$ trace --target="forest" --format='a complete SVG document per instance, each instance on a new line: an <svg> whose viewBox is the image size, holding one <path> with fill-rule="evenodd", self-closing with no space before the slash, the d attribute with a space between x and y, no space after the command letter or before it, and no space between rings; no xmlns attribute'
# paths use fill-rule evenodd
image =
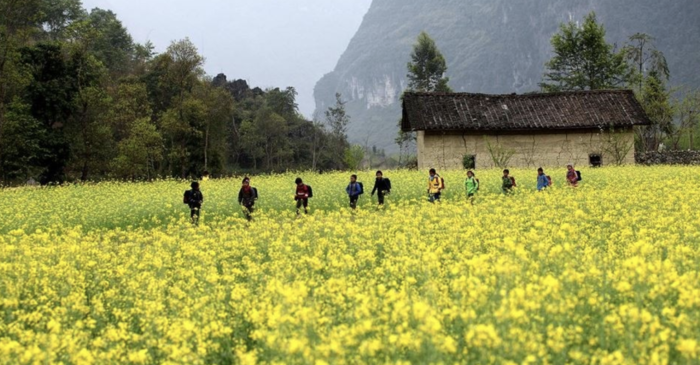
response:
<svg viewBox="0 0 700 365"><path fill-rule="evenodd" d="M137 180L171 177L196 177L207 171L214 177L245 171L327 170L343 168L350 148L344 131L349 120L339 96L337 105L329 109L323 121L307 121L298 111L294 87L264 89L249 86L245 80L228 80L224 73L213 77L202 71L205 59L189 39L174 41L163 53L157 54L152 43L137 44L114 12L97 8L86 12L79 0L0 0L0 182L5 185L33 180L43 184L82 180L120 179Z"/></svg>

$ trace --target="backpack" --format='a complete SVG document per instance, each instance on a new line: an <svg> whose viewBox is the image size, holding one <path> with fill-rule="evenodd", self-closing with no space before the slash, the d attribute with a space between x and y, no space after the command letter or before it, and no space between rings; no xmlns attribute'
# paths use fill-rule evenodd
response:
<svg viewBox="0 0 700 365"><path fill-rule="evenodd" d="M306 185L308 190L308 196L309 198L313 198L313 191L311 186L310 185Z"/></svg>
<svg viewBox="0 0 700 365"><path fill-rule="evenodd" d="M481 190L480 189L480 183L479 179L475 179L475 180L477 184L477 191Z"/></svg>
<svg viewBox="0 0 700 365"><path fill-rule="evenodd" d="M258 198L258 192L257 188L253 187L252 189L253 191L254 199L257 200Z"/></svg>
<svg viewBox="0 0 700 365"><path fill-rule="evenodd" d="M440 177L439 176L442 187L442 189L445 190L446 188L445 182L444 178Z"/></svg>
<svg viewBox="0 0 700 365"><path fill-rule="evenodd" d="M580 171L576 171L577 179L577 181L582 181L581 173Z"/></svg>
<svg viewBox="0 0 700 365"><path fill-rule="evenodd" d="M551 176L547 175L546 177L548 181L548 186L550 186L550 188L553 184Z"/></svg>
<svg viewBox="0 0 700 365"><path fill-rule="evenodd" d="M186 190L184 193L183 199L183 203L187 205L189 205L191 199L192 193L192 191L190 190Z"/></svg>
<svg viewBox="0 0 700 365"><path fill-rule="evenodd" d="M364 193L364 188L363 183L359 182L356 184L358 184L360 188L360 192L359 195L363 195Z"/></svg>
<svg viewBox="0 0 700 365"><path fill-rule="evenodd" d="M510 179L512 183L512 187L517 187L516 181L514 177L510 177Z"/></svg>
<svg viewBox="0 0 700 365"><path fill-rule="evenodd" d="M391 181L387 178L383 180L387 181L386 182L386 186L388 190L386 191L391 191L392 187L391 189Z"/></svg>

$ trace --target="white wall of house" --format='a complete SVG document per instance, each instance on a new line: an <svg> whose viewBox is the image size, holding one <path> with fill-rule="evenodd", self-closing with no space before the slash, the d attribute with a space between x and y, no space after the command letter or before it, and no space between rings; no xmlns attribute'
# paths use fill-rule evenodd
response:
<svg viewBox="0 0 700 365"><path fill-rule="evenodd" d="M573 131L532 132L521 134L509 133L505 134L441 133L418 131L417 136L418 160L419 169L435 168L443 170L448 169L463 169L463 159L465 155L476 155L476 168L483 169L497 167L497 162L507 160L506 167L557 167L572 163L578 165L588 165L590 154L602 155L602 165L634 164L634 132L632 128L612 132L595 130Z"/></svg>

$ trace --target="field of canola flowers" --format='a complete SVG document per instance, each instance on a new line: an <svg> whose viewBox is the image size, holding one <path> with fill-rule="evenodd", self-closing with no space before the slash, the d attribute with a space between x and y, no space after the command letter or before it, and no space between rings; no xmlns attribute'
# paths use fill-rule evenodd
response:
<svg viewBox="0 0 700 365"><path fill-rule="evenodd" d="M356 213L349 212L344 192L348 173L302 176L315 189L311 216L294 219L292 174L252 178L261 195L255 222L247 225L236 202L240 179L203 182L205 208L199 227L193 227L181 198L188 182L118 183L0 190L0 364L113 364L122 363L145 364L349 364L372 363L421 364L698 364L700 356L700 167L626 167L583 170L584 181L578 189L564 187L564 169L548 171L556 186L548 192L536 193L534 171L513 170L520 187L511 197L499 193L500 171L480 171L482 187L474 208L464 201L463 172L444 173L448 189L440 205L425 203L426 173L404 171L386 172L395 189L384 210L376 210L365 194ZM372 172L359 174L367 189L372 187Z"/></svg>

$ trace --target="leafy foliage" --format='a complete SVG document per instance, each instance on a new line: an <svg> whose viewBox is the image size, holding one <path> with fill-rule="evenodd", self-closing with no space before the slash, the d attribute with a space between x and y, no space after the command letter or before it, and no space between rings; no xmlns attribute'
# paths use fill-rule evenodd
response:
<svg viewBox="0 0 700 365"><path fill-rule="evenodd" d="M607 43L605 39L606 32L604 26L598 23L595 13L590 13L585 19L581 26L574 22L560 25L560 32L554 35L551 41L555 55L546 65L547 71L540 86L545 92L552 92L582 90L593 90L617 88L623 85L629 78L629 71L624 52L615 52L613 45Z"/></svg>
<svg viewBox="0 0 700 365"><path fill-rule="evenodd" d="M223 73L212 80L202 71L205 59L189 39L174 41L163 54L154 54L152 44L136 44L113 12L100 9L85 12L79 0L0 0L3 15L0 19L0 181L10 183L38 177L43 183L110 178L145 179L168 176L200 176L205 170L215 175L229 174L234 171L255 169L274 170L343 167L343 149L347 144L345 133L349 117L338 114L339 129L330 131L304 119L298 112L295 88L263 90L249 87L244 80L228 81ZM328 153L322 146L338 145L339 151Z"/></svg>
<svg viewBox="0 0 700 365"><path fill-rule="evenodd" d="M450 92L452 91L448 85L449 78L445 76L447 69L447 65L444 57L437 47L435 41L425 32L421 32L414 46L411 56L411 62L407 64L408 73L407 77L409 81L408 86L408 90L415 92Z"/></svg>

